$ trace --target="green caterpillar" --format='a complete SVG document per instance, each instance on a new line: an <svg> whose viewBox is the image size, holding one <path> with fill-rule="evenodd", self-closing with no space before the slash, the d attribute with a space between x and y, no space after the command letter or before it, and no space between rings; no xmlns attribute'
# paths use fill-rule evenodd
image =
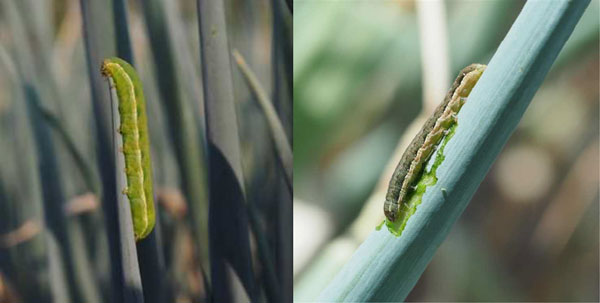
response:
<svg viewBox="0 0 600 303"><path fill-rule="evenodd" d="M125 160L125 170L127 182L127 186L123 193L127 195L130 202L135 240L140 240L146 237L153 229L155 222L155 217L151 163L145 101L140 80L134 68L124 60L114 57L104 60L101 69L102 75L107 78L112 78L118 97L118 109L120 117L120 125L118 131L122 136L123 145L122 150Z"/></svg>

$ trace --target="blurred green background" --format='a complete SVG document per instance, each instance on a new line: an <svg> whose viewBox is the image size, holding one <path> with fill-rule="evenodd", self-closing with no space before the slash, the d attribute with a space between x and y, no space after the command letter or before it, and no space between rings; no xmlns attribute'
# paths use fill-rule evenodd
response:
<svg viewBox="0 0 600 303"><path fill-rule="evenodd" d="M523 1L454 1L442 3L444 19L430 19L414 1L322 1L296 0L294 21L294 264L294 298L299 301L309 301L315 298L363 240L383 218L383 197L387 182L385 168L397 164L392 159L394 151L412 122L423 109L424 98L431 93L423 88L424 77L447 79L442 85L446 91L459 70L470 63L487 63L523 6ZM441 247L407 300L414 301L599 301L599 193L599 140L599 1L593 0L536 95L517 129L474 196L470 204ZM447 47L433 50L448 58L424 75L423 59L431 49L422 49L424 23L441 23ZM431 112L431 105L425 105L425 111Z"/></svg>

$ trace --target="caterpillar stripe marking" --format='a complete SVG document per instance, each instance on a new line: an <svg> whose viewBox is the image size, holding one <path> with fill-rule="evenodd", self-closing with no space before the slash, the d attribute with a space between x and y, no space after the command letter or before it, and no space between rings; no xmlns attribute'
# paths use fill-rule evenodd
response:
<svg viewBox="0 0 600 303"><path fill-rule="evenodd" d="M394 172L390 181L384 204L384 212L388 221L393 222L398 218L403 206L411 195L414 190L414 186L418 181L423 172L425 165L435 150L450 128L457 123L457 115L472 89L481 76L486 67L485 65L477 64L472 64L462 69L445 98L426 122L420 131L411 142L403 155Z"/></svg>

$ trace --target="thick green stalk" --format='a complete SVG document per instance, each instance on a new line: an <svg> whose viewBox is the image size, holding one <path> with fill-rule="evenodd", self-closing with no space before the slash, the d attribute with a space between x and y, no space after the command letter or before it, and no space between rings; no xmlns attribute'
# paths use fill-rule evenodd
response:
<svg viewBox="0 0 600 303"><path fill-rule="evenodd" d="M231 281L234 277L228 274L227 267L231 266L235 271L246 291L248 297L253 301L257 299L248 234L249 229L245 198L245 189L240 157L239 134L234 99L231 66L223 1L205 0L198 0L198 10L204 94L207 129L207 143L208 147L210 222L209 220L211 272L214 300L220 302L230 301L239 295L239 291L233 290Z"/></svg>
<svg viewBox="0 0 600 303"><path fill-rule="evenodd" d="M131 64L135 66L135 64L129 31L128 20L128 13L127 4L125 0L112 0L113 12L113 21L115 29L116 42L117 52L117 56L123 59Z"/></svg>
<svg viewBox="0 0 600 303"><path fill-rule="evenodd" d="M195 235L198 239L198 243L201 253L202 266L209 272L208 235L208 207L206 187L205 165L203 161L206 157L200 141L202 129L198 130L192 111L182 96L180 89L179 80L176 70L173 48L169 39L163 3L156 0L143 1L143 8L152 49L153 58L157 68L157 77L161 99L165 109L171 137L174 146L177 161L181 174L182 187L188 199Z"/></svg>
<svg viewBox="0 0 600 303"><path fill-rule="evenodd" d="M110 262L110 281L112 292L105 295L109 301L113 301L117 298L121 299L128 290L124 289L122 273L122 260L117 213L117 202L116 183L111 139L110 100L106 90L106 83L101 77L100 71L101 61L111 53L111 39L104 39L107 31L112 28L104 16L102 7L98 7L99 2L87 0L80 0L81 11L83 24L83 35L85 48L87 68L90 84L93 113L95 128L97 163L100 174L102 186L102 193L101 198L108 239Z"/></svg>
<svg viewBox="0 0 600 303"><path fill-rule="evenodd" d="M351 259L319 296L318 301L401 301L406 297L420 276L454 223L463 211L493 162L516 127L529 103L585 9L590 1L532 1L527 3L490 62L486 71L472 92L466 104L458 115L458 128L444 150L445 159L437 171L438 182L425 193L422 203L407 225L401 237L397 238L384 229L373 232L359 248Z"/></svg>
<svg viewBox="0 0 600 303"><path fill-rule="evenodd" d="M110 84L110 88L112 115L113 119L112 126L112 136L113 140L111 145L113 149L113 154L115 161L117 201L117 214L119 230L120 248L122 257L121 261L123 265L123 282L127 290L123 294L122 299L126 302L144 302L142 285L137 257L137 253L134 236L134 229L132 219L132 211L128 195L122 194L128 186L125 165L125 157L122 151L124 144L122 137L117 131L121 125L118 104L117 90L112 78L109 78Z"/></svg>

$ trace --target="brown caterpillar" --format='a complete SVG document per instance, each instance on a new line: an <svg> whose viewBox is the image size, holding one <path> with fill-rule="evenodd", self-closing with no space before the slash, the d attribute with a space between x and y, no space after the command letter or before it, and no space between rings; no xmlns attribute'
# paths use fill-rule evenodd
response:
<svg viewBox="0 0 600 303"><path fill-rule="evenodd" d="M418 181L423 172L425 165L442 139L445 135L449 128L457 122L456 116L476 83L485 69L486 65L476 64L471 64L461 71L448 92L444 100L436 109L432 115L425 123L420 131L414 138L404 153L391 178L385 200L384 205L384 212L387 219L392 222L396 220L401 209L412 192L414 186Z"/></svg>

